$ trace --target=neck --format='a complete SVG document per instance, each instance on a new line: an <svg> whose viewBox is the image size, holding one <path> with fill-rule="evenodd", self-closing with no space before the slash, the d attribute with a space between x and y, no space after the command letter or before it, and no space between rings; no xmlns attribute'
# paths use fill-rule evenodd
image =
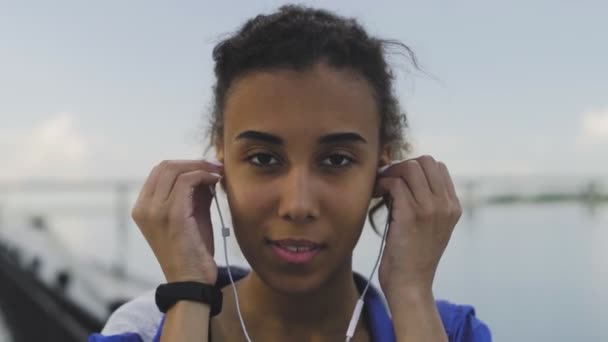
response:
<svg viewBox="0 0 608 342"><path fill-rule="evenodd" d="M296 332L307 333L332 334L344 334L349 322L357 300L360 295L353 278L352 265L350 259L343 266L333 273L331 277L314 289L303 293L295 294L288 294L277 291L267 284L253 271L243 279L239 290L242 294L241 301L243 314L251 327L263 327L267 330L271 325L276 329L292 333Z"/></svg>

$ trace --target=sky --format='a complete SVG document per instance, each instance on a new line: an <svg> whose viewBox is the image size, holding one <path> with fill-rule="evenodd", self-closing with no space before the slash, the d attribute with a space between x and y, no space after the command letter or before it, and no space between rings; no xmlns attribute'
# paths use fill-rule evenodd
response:
<svg viewBox="0 0 608 342"><path fill-rule="evenodd" d="M65 179L144 179L152 167L164 159L200 159L206 143L203 137L214 79L211 52L215 44L250 17L275 10L285 1L27 1L0 1L0 180ZM339 1L303 1L299 3L332 10L342 15L357 18L371 35L399 40L409 45L416 53L425 73L413 72L405 59L392 55L390 60L398 76L395 91L410 120L409 136L414 146L414 155L430 154L447 164L453 175L467 177L486 175L542 175L591 176L608 174L608 25L608 1L545 1L538 0L486 1Z"/></svg>

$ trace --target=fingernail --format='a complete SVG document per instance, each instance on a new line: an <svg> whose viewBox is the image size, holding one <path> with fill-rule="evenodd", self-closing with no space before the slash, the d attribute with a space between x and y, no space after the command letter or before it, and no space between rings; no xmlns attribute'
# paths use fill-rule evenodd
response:
<svg viewBox="0 0 608 342"><path fill-rule="evenodd" d="M389 162L390 163L386 165L379 168L378 169L378 173L382 173L386 171L388 168L396 164L398 164L406 160L407 159L402 159L404 160L393 160Z"/></svg>
<svg viewBox="0 0 608 342"><path fill-rule="evenodd" d="M377 173L379 173L379 174L384 172L384 171L390 167L390 165L386 165L384 166L383 166L379 168L378 169Z"/></svg>
<svg viewBox="0 0 608 342"><path fill-rule="evenodd" d="M223 162L222 164L216 157L211 157L206 160L207 162L216 166L221 167L223 166Z"/></svg>

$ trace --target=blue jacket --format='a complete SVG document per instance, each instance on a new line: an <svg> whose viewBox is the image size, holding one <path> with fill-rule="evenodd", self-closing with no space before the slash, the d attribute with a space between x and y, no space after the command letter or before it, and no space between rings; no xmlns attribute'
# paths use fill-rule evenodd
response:
<svg viewBox="0 0 608 342"><path fill-rule="evenodd" d="M126 304L114 312L101 333L95 333L89 336L89 342L159 342L164 321L164 315L158 311L155 304L153 292L150 292ZM450 342L491 342L491 334L489 328L475 316L475 311L472 306L454 304L444 300L437 300L436 304ZM392 342L396 341L392 323L381 295L374 287L370 286L364 299L366 314L361 316L367 318L367 324L373 342ZM222 287L230 284L226 267L219 267L217 286ZM249 271L232 266L231 271L235 281L245 276ZM368 280L356 273L354 277L358 290L362 292Z"/></svg>

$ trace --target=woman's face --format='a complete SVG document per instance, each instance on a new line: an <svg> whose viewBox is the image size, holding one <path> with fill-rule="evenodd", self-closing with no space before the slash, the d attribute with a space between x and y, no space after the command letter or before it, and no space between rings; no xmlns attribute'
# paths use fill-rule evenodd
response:
<svg viewBox="0 0 608 342"><path fill-rule="evenodd" d="M217 143L218 158L223 161L225 168L225 188L232 216L235 234L242 251L251 266L264 281L276 290L287 293L305 292L322 286L337 271L350 270L351 256L364 224L372 193L377 169L380 163L379 132L380 121L371 87L358 73L346 69L340 70L319 62L315 67L303 72L285 69L249 73L232 84L225 103L223 136ZM284 239L304 239L315 243L313 252L296 253L299 262L283 258L290 243Z"/></svg>

